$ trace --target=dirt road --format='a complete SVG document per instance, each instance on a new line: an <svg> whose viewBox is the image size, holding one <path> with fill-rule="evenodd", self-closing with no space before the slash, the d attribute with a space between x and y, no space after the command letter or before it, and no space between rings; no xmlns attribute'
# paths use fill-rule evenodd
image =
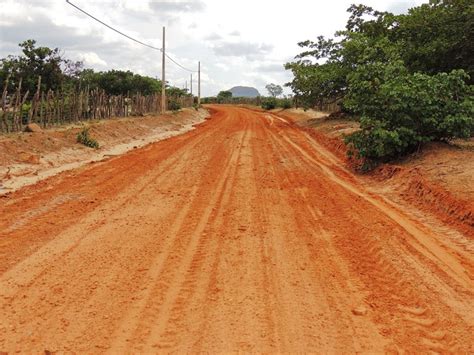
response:
<svg viewBox="0 0 474 355"><path fill-rule="evenodd" d="M86 351L90 352L245 351L393 352L400 351L470 352L474 350L473 239L469 236L433 226L400 210L397 206L370 192L331 155L306 133L281 117L234 107L213 107L211 119L191 132L134 151L126 155L63 174L0 199L0 351Z"/></svg>

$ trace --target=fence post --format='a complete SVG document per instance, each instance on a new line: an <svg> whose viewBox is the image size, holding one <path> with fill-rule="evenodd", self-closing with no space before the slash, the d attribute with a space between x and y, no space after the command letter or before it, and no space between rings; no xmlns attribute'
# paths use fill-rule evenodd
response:
<svg viewBox="0 0 474 355"><path fill-rule="evenodd" d="M36 91L33 98L29 114L27 123L30 124L33 119L34 115L36 114L37 108L37 104L39 100L41 83L41 76L38 76L37 90Z"/></svg>

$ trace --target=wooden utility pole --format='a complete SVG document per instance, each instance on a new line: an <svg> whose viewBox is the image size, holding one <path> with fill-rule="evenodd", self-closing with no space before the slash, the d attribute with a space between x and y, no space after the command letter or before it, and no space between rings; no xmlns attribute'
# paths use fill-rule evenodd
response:
<svg viewBox="0 0 474 355"><path fill-rule="evenodd" d="M161 112L164 113L166 112L166 90L165 69L165 28L163 25L163 32L162 53L162 83L161 104Z"/></svg>
<svg viewBox="0 0 474 355"><path fill-rule="evenodd" d="M193 83L192 76L192 72L190 75L190 92L191 96L193 94L192 83Z"/></svg>
<svg viewBox="0 0 474 355"><path fill-rule="evenodd" d="M198 106L202 105L201 104L201 90L200 73L201 73L200 66L200 60L198 63Z"/></svg>

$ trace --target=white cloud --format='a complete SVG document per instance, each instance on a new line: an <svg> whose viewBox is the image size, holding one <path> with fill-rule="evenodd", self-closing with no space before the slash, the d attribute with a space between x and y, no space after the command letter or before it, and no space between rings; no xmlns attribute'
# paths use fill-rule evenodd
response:
<svg viewBox="0 0 474 355"><path fill-rule="evenodd" d="M108 0L104 1L84 0L70 0L96 16L126 33L154 46L161 47L161 26L167 26L167 50L183 65L196 69L198 60L202 61L202 95L214 95L219 91L238 85L254 86L263 93L265 84L272 82L282 85L289 80L291 74L283 69L283 64L300 52L297 42L309 39L314 39L319 35L332 36L335 31L344 28L348 16L346 10L354 0L335 0L330 2L295 0L291 2L275 1L270 4L266 1L242 0L235 2L216 0L161 0ZM159 53L132 42L88 18L62 0L36 0L32 1L2 0L0 22L0 58L10 54L19 54L18 43L29 38L37 39L38 45L62 48L70 59L81 60L98 70L116 69L131 70L154 77L161 77L161 57ZM363 0L364 3L377 9L404 13L407 8L428 1L416 0ZM191 79L189 73L168 62L167 67L167 77L171 83L183 84Z"/></svg>
<svg viewBox="0 0 474 355"><path fill-rule="evenodd" d="M215 54L219 56L230 57L244 57L251 61L263 56L268 53L272 50L273 46L268 44L260 44L249 42L226 42L222 41L217 43L212 46Z"/></svg>
<svg viewBox="0 0 474 355"><path fill-rule="evenodd" d="M83 53L79 53L78 56L84 63L86 67L90 66L94 67L101 66L105 67L107 66L107 62L101 58L94 52L85 52Z"/></svg>

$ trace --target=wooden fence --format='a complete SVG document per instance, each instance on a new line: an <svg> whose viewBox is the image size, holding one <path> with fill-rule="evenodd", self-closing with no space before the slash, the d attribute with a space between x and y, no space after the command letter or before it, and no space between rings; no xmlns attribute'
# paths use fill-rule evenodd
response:
<svg viewBox="0 0 474 355"><path fill-rule="evenodd" d="M161 95L143 95L139 94L127 95L108 95L102 90L53 91L41 92L41 78L38 78L38 90L32 95L28 92L22 92L21 79L15 91L9 95L6 84L2 94L0 106L0 133L22 131L27 123L36 123L45 128L50 126L76 122L86 120L107 119L115 117L140 116L149 113L159 113L161 109ZM174 101L178 103L180 107L191 107L194 101L192 96L168 97L168 104Z"/></svg>

